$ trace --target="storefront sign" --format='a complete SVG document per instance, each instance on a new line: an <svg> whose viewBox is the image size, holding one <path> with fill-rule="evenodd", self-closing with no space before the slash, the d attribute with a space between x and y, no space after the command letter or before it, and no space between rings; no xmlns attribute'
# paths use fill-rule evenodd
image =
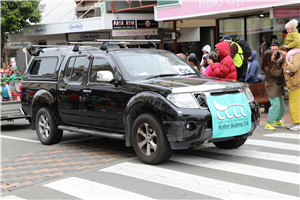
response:
<svg viewBox="0 0 300 200"><path fill-rule="evenodd" d="M108 39L109 37L109 33L107 32L104 33L98 32L94 33L81 33L77 34L77 33L72 34L68 34L68 37L69 41L94 41L96 39Z"/></svg>
<svg viewBox="0 0 300 200"><path fill-rule="evenodd" d="M290 5L299 3L299 0L271 0L273 1L263 0L260 1L256 0L213 0L215 1L209 0L199 0L197 1L181 1L180 5L179 3L173 5L171 4L167 6L158 6L154 7L155 19L156 21L169 20L179 19L192 17L213 15L220 14L236 12L240 12L247 11L255 9L270 8L275 6Z"/></svg>
<svg viewBox="0 0 300 200"><path fill-rule="evenodd" d="M37 34L43 34L47 32L47 31L46 27L38 27L34 29L34 32Z"/></svg>
<svg viewBox="0 0 300 200"><path fill-rule="evenodd" d="M164 42L173 41L172 36L172 31L164 31L163 36L164 38ZM150 40L155 40L159 39L159 35L145 35L145 39ZM181 34L178 30L177 32L177 39L178 41L181 37Z"/></svg>
<svg viewBox="0 0 300 200"><path fill-rule="evenodd" d="M135 29L136 25L135 27L135 20L112 20L112 23L113 29Z"/></svg>
<svg viewBox="0 0 300 200"><path fill-rule="evenodd" d="M41 24L37 25L33 25L25 28L23 32L24 36L48 35L55 34L61 34L79 32L87 32L100 30L101 28L100 23L101 25L101 18L97 17L93 18L91 18L80 20L74 20L71 22L54 23L46 24L41 25Z"/></svg>
<svg viewBox="0 0 300 200"><path fill-rule="evenodd" d="M157 35L158 33L157 29L137 29L133 30L112 30L112 36L132 36L149 35Z"/></svg>
<svg viewBox="0 0 300 200"><path fill-rule="evenodd" d="M81 23L73 23L68 26L69 30L74 31L78 31L82 29L83 28L83 24Z"/></svg>
<svg viewBox="0 0 300 200"><path fill-rule="evenodd" d="M274 8L273 11L273 17L276 18L276 17L279 18L283 18L296 17L300 17L300 8Z"/></svg>
<svg viewBox="0 0 300 200"><path fill-rule="evenodd" d="M24 47L29 48L33 45L39 44L36 42L13 42L11 43L5 43L4 48L7 49L19 49Z"/></svg>
<svg viewBox="0 0 300 200"><path fill-rule="evenodd" d="M158 22L153 20L137 20L137 28L158 28Z"/></svg>
<svg viewBox="0 0 300 200"><path fill-rule="evenodd" d="M181 28L180 31L177 31L177 42L195 42L200 41L200 29L199 27L197 28ZM171 42L175 41L172 39L172 30L164 30L163 36L164 38L164 42ZM149 40L152 39L159 39L159 35L145 35L145 39Z"/></svg>

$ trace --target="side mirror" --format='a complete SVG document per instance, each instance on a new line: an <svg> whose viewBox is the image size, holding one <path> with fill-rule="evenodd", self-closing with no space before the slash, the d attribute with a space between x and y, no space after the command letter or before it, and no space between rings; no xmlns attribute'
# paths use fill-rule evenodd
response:
<svg viewBox="0 0 300 200"><path fill-rule="evenodd" d="M97 74L97 81L102 82L110 82L115 79L114 78L112 71L111 73L111 71L98 71Z"/></svg>

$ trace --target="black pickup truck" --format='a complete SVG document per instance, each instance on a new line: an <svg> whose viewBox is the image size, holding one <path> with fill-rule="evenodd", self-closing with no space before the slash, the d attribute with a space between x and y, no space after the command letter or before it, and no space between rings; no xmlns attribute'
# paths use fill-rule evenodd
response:
<svg viewBox="0 0 300 200"><path fill-rule="evenodd" d="M203 77L193 67L171 52L155 49L129 48L110 49L106 42L100 48L92 47L63 47L36 49L23 78L23 91L22 106L23 112L31 117L31 128L35 130L41 143L48 145L60 142L64 130L91 135L124 140L127 147L133 147L137 155L143 162L151 164L158 164L166 161L171 157L173 150L193 148L210 143L220 148L231 149L241 147L257 127L259 122L259 108L246 84L214 78Z"/></svg>

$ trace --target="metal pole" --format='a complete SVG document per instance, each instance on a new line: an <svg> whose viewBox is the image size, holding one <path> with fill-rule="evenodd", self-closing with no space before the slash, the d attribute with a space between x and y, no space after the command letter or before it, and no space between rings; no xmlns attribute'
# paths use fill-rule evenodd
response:
<svg viewBox="0 0 300 200"><path fill-rule="evenodd" d="M174 47L174 53L177 54L178 53L177 46L177 29L176 31L177 27L176 25L177 21L173 21L173 32L175 32Z"/></svg>
<svg viewBox="0 0 300 200"><path fill-rule="evenodd" d="M25 46L23 49L23 51L25 55L25 61L26 63L25 64L27 70L27 63L28 65L27 56L27 50Z"/></svg>

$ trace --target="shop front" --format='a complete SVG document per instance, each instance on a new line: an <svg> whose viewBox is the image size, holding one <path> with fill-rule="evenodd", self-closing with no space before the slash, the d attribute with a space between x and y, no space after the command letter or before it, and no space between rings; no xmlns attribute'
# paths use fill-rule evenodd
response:
<svg viewBox="0 0 300 200"><path fill-rule="evenodd" d="M285 24L291 20L296 18L300 23L300 15L291 17L286 16L280 17L275 17L270 13L263 13L259 14L233 18L223 19L219 19L219 38L226 34L230 36L234 41L238 38L242 38L246 40L249 44L252 50L256 51L258 56L257 59L260 64L261 62L261 58L265 51L269 49L273 43L277 43L279 47L284 44L285 37L287 33L285 29ZM290 10L294 10L293 8Z"/></svg>
<svg viewBox="0 0 300 200"><path fill-rule="evenodd" d="M266 50L270 47L272 43L278 43L279 46L283 44L286 32L285 29L285 24L292 19L297 19L300 23L300 4L298 0L217 0L213 1L209 0L187 1L177 0L179 1L173 1L169 4L155 7L155 20L159 21L172 20L195 19L216 19L216 42L225 34L229 35L235 41L238 37L247 40L253 50L257 51L258 55L258 62L261 63L261 57ZM201 32L201 34L209 34L207 33Z"/></svg>

